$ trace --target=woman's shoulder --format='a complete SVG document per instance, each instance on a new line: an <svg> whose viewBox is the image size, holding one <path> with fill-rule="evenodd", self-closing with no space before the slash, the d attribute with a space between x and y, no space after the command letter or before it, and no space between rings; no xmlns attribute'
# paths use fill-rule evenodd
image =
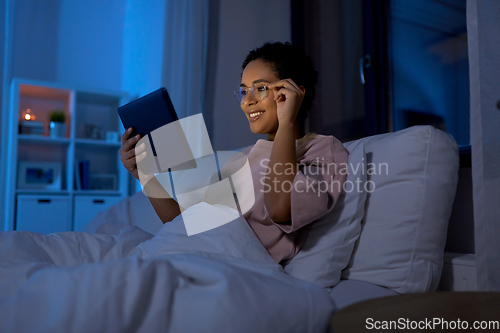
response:
<svg viewBox="0 0 500 333"><path fill-rule="evenodd" d="M332 135L323 135L315 133L308 133L302 138L298 140L297 145L297 150L298 156L302 156L306 158L311 158L321 156L326 158L344 154L347 156L347 152L342 143L342 142Z"/></svg>
<svg viewBox="0 0 500 333"><path fill-rule="evenodd" d="M323 135L315 133L309 133L304 136L296 141L296 143L297 147L304 146L343 146L341 142L335 136L331 135Z"/></svg>

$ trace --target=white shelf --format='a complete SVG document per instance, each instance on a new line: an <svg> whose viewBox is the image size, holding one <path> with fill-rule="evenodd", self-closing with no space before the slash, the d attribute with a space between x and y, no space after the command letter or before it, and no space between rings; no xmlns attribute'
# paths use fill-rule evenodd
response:
<svg viewBox="0 0 500 333"><path fill-rule="evenodd" d="M120 148L122 143L118 142L108 142L104 140L93 139L89 139L77 138L74 141L77 146L92 146L111 147L115 148L116 147Z"/></svg>
<svg viewBox="0 0 500 333"><path fill-rule="evenodd" d="M120 196L121 194L121 192L119 191L105 190L74 190L73 193L77 195L97 195L97 196L101 195Z"/></svg>
<svg viewBox="0 0 500 333"><path fill-rule="evenodd" d="M16 189L15 192L17 194L32 194L51 195L69 195L70 193L69 191L65 190L55 190L37 189Z"/></svg>
<svg viewBox="0 0 500 333"><path fill-rule="evenodd" d="M124 92L71 86L56 83L22 79L12 79L9 119L7 179L5 197L6 201L3 230L15 230L17 216L37 216L36 211L26 215L23 209L34 209L39 206L26 204L49 197L67 197L68 223L60 223L56 229L49 227L39 230L68 231L74 226L75 218L74 210L77 198L110 198L109 202L120 200L128 195L130 176L120 163L118 152L122 143L86 138L91 132L93 137L97 131L98 137L106 137L106 132L117 132L121 136L123 130L116 108L128 102L128 94ZM61 167L61 190L17 188L19 162L31 162L35 163L48 162L58 163ZM106 175L111 177L114 190L108 181L103 181L99 185L103 190L78 190L75 186L77 163L84 160L89 160L89 181L91 175ZM48 136L49 114L55 110L63 110L66 116L65 123L67 127L65 137L55 138ZM43 123L45 130L44 135L35 135L19 134L19 127L28 108L35 120ZM38 224L51 223L51 216L39 216ZM21 225L28 226L30 222L22 221ZM62 225L66 226L64 230L58 230ZM45 210L47 206L41 205Z"/></svg>
<svg viewBox="0 0 500 333"><path fill-rule="evenodd" d="M47 136L35 135L27 135L19 134L18 137L19 142L25 142L29 143L30 142L37 143L56 144L54 145L60 144L65 145L70 144L71 140L68 138L52 138Z"/></svg>

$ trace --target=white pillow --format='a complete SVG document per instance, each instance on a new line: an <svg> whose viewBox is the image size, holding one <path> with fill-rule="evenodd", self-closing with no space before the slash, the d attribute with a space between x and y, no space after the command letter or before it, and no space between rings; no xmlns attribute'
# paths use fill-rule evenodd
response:
<svg viewBox="0 0 500 333"><path fill-rule="evenodd" d="M316 284L324 288L334 286L339 282L342 270L347 266L356 242L361 231L361 221L363 217L366 197L366 193L364 189L366 179L365 166L365 155L362 141L344 144L349 153L348 164L348 174L345 185L345 190L339 198L332 211L313 223L306 240L299 253L292 259L284 263L285 272L293 276Z"/></svg>
<svg viewBox="0 0 500 333"><path fill-rule="evenodd" d="M375 191L367 196L365 214L362 225L362 231L348 267L342 272L342 278L364 281L389 288L399 293L407 293L435 291L440 278L448 223L456 190L459 164L458 147L453 138L448 134L429 126L415 126L397 132L378 135L357 140L364 142L368 170L375 166L375 174L368 173L367 180L375 183Z"/></svg>

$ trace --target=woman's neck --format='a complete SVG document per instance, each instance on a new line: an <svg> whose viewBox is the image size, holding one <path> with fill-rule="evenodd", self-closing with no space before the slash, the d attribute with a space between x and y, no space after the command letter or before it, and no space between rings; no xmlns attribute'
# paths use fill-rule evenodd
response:
<svg viewBox="0 0 500 333"><path fill-rule="evenodd" d="M305 134L303 130L302 131L302 127L297 120L294 124L293 128L294 136L295 140L302 138ZM272 132L274 133L268 133L267 136L267 140L270 141L274 141L274 139L276 135L277 132Z"/></svg>

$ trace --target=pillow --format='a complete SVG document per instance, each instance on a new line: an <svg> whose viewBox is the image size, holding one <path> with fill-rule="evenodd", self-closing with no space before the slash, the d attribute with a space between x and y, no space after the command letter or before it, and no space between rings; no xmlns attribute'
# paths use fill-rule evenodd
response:
<svg viewBox="0 0 500 333"><path fill-rule="evenodd" d="M361 230L361 219L363 218L366 196L364 188L366 183L365 158L363 142L359 141L343 145L349 153L348 166L348 174L344 187L345 191L340 196L332 211L313 223L303 247L295 257L283 263L285 272L297 278L311 282L325 288L335 286L340 280L341 272L347 265Z"/></svg>
<svg viewBox="0 0 500 333"><path fill-rule="evenodd" d="M145 259L167 254L192 253L213 258L238 259L266 264L277 265L266 250L243 217L235 210L223 205L211 205L205 202L201 202L188 208L172 221L165 224L153 238L144 242L136 247L139 256ZM188 237L183 218L204 221L211 219L222 219L232 221L218 227Z"/></svg>
<svg viewBox="0 0 500 333"><path fill-rule="evenodd" d="M349 264L342 274L342 278L363 281L389 288L399 293L427 292L436 290L441 274L448 222L456 190L459 164L458 147L453 138L448 134L429 126L416 126L396 132L378 135L360 139L364 144L367 162L367 181L372 183L375 190L367 195L365 214L362 225L362 231Z"/></svg>

